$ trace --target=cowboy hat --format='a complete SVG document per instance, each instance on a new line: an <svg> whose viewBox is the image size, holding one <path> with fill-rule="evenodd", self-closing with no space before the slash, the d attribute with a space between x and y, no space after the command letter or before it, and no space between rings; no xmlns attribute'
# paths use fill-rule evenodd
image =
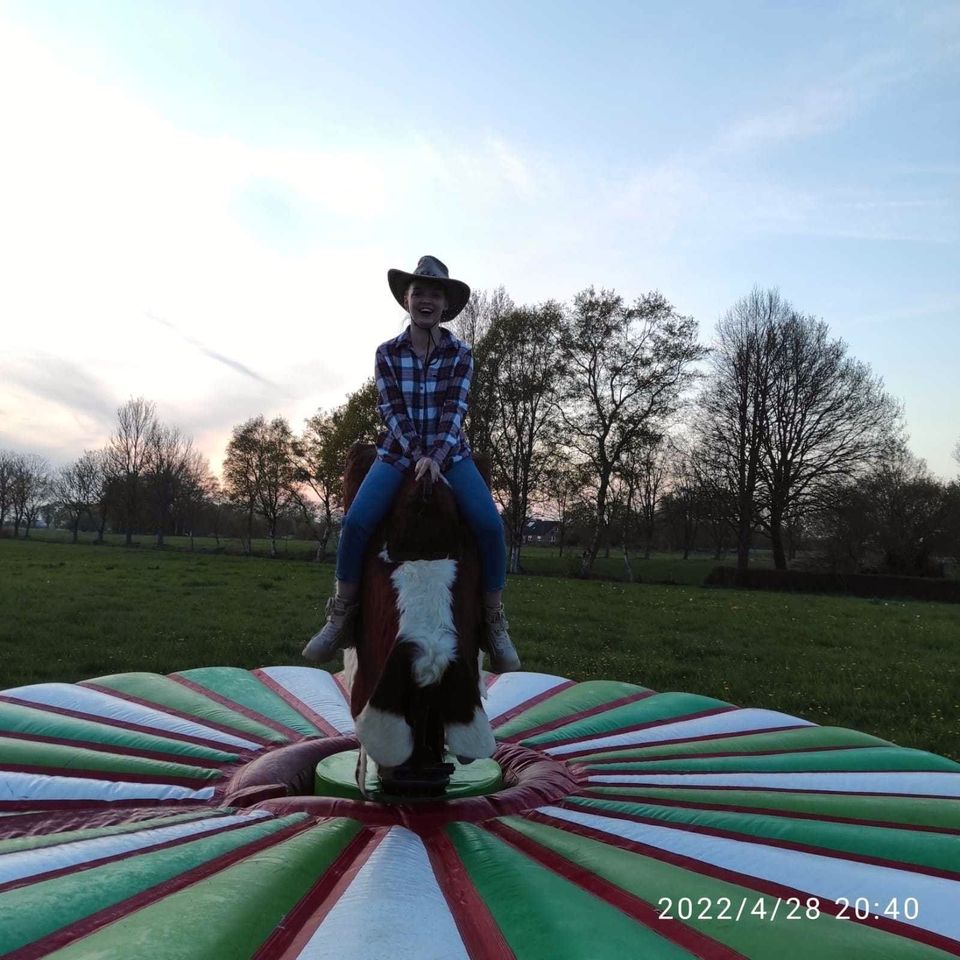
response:
<svg viewBox="0 0 960 960"><path fill-rule="evenodd" d="M404 297L411 283L420 278L427 279L441 285L445 292L448 304L445 313L444 319L451 320L464 308L470 298L470 288L466 283L450 278L446 265L436 258L430 255L421 257L413 273L395 269L388 270L388 283L395 298L400 305L406 308Z"/></svg>

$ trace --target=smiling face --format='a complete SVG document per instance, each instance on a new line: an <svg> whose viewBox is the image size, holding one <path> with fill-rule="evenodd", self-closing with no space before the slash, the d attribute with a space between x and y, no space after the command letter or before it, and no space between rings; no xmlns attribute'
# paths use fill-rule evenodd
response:
<svg viewBox="0 0 960 960"><path fill-rule="evenodd" d="M440 322L447 304L446 294L442 285L428 280L416 280L409 285L406 296L406 306L412 320L417 326L429 330Z"/></svg>

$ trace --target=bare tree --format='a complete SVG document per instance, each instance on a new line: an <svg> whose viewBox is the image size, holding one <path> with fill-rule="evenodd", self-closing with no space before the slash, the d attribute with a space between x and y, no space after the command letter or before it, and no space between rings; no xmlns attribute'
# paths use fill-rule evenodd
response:
<svg viewBox="0 0 960 960"><path fill-rule="evenodd" d="M53 480L52 489L53 494L66 515L72 532L72 543L78 542L79 525L84 516L93 517L94 506L100 495L103 482L102 469L102 459L98 451L85 451L82 456L72 463L60 469Z"/></svg>
<svg viewBox="0 0 960 960"><path fill-rule="evenodd" d="M704 354L696 339L696 324L691 318L679 315L659 292L648 293L628 307L615 292L590 288L579 294L564 321L561 344L565 375L559 412L566 430L566 442L589 464L596 481L593 533L582 563L581 576L589 576L606 528L607 504L611 477L628 450L663 433L661 424L677 409L684 390L693 380L692 364Z"/></svg>
<svg viewBox="0 0 960 960"><path fill-rule="evenodd" d="M538 306L514 309L494 319L475 351L475 394L472 406L486 423L485 437L494 467L493 486L500 495L509 522L508 539L510 547L509 571L519 573L521 545L531 496L542 483L550 466L559 435L557 395L562 372L558 337L563 319L561 307L552 301Z"/></svg>
<svg viewBox="0 0 960 960"><path fill-rule="evenodd" d="M14 524L14 537L18 537L21 524L25 529L24 537L28 538L31 529L50 494L50 465L44 458L34 454L20 455L14 457L11 488L11 496Z"/></svg>
<svg viewBox="0 0 960 960"><path fill-rule="evenodd" d="M729 491L733 498L731 506L736 527L737 569L744 570L748 568L753 529L759 517L758 490L762 475L762 463L773 388L773 372L781 345L778 328L790 315L791 308L775 289L764 291L754 287L750 294L740 300L718 321L715 344L711 356L711 376L699 399L700 415L698 427L702 457L708 462L705 472L712 480L717 491Z"/></svg>
<svg viewBox="0 0 960 960"><path fill-rule="evenodd" d="M762 482L762 524L770 533L776 569L787 568L784 527L789 518L796 520L817 493L840 478L851 478L867 470L890 446L897 434L901 413L898 404L884 391L882 381L871 373L869 366L848 357L846 343L830 338L827 323L791 312L776 319L775 332L777 343L770 368L770 389L764 426L760 434L762 453L759 463Z"/></svg>
<svg viewBox="0 0 960 960"><path fill-rule="evenodd" d="M130 399L117 410L117 425L107 447L107 473L114 480L122 496L122 510L126 546L130 545L142 498L142 480L147 467L150 448L154 435L158 428L155 405L141 397Z"/></svg>
<svg viewBox="0 0 960 960"><path fill-rule="evenodd" d="M16 456L12 451L0 450L0 535L1 535L8 511L12 502L12 486Z"/></svg>

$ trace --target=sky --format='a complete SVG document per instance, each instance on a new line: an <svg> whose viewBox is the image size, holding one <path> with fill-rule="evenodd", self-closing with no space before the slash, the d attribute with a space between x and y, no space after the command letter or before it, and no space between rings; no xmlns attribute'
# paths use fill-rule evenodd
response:
<svg viewBox="0 0 960 960"><path fill-rule="evenodd" d="M107 442L118 406L134 395L155 401L160 418L192 436L218 472L231 429L253 415L286 416L296 431L317 409L337 406L372 373L375 346L402 331L405 317L386 287L387 268L412 269L422 254L433 254L476 290L504 286L517 304L570 299L587 285L614 289L629 301L655 288L698 323L706 344L720 315L754 286L775 287L802 312L820 317L904 404L912 449L944 478L959 473L951 454L960 432L960 2L906 2L577 2L232 2L0 0L0 448L43 454L57 466Z"/></svg>

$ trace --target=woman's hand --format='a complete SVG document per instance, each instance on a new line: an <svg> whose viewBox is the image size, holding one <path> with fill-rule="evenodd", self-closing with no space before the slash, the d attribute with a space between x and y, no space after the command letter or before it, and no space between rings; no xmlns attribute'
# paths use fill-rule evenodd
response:
<svg viewBox="0 0 960 960"><path fill-rule="evenodd" d="M415 479L419 481L424 474L429 471L431 475L431 480L435 482L440 479L440 467L431 457L421 457L416 464L415 469Z"/></svg>

